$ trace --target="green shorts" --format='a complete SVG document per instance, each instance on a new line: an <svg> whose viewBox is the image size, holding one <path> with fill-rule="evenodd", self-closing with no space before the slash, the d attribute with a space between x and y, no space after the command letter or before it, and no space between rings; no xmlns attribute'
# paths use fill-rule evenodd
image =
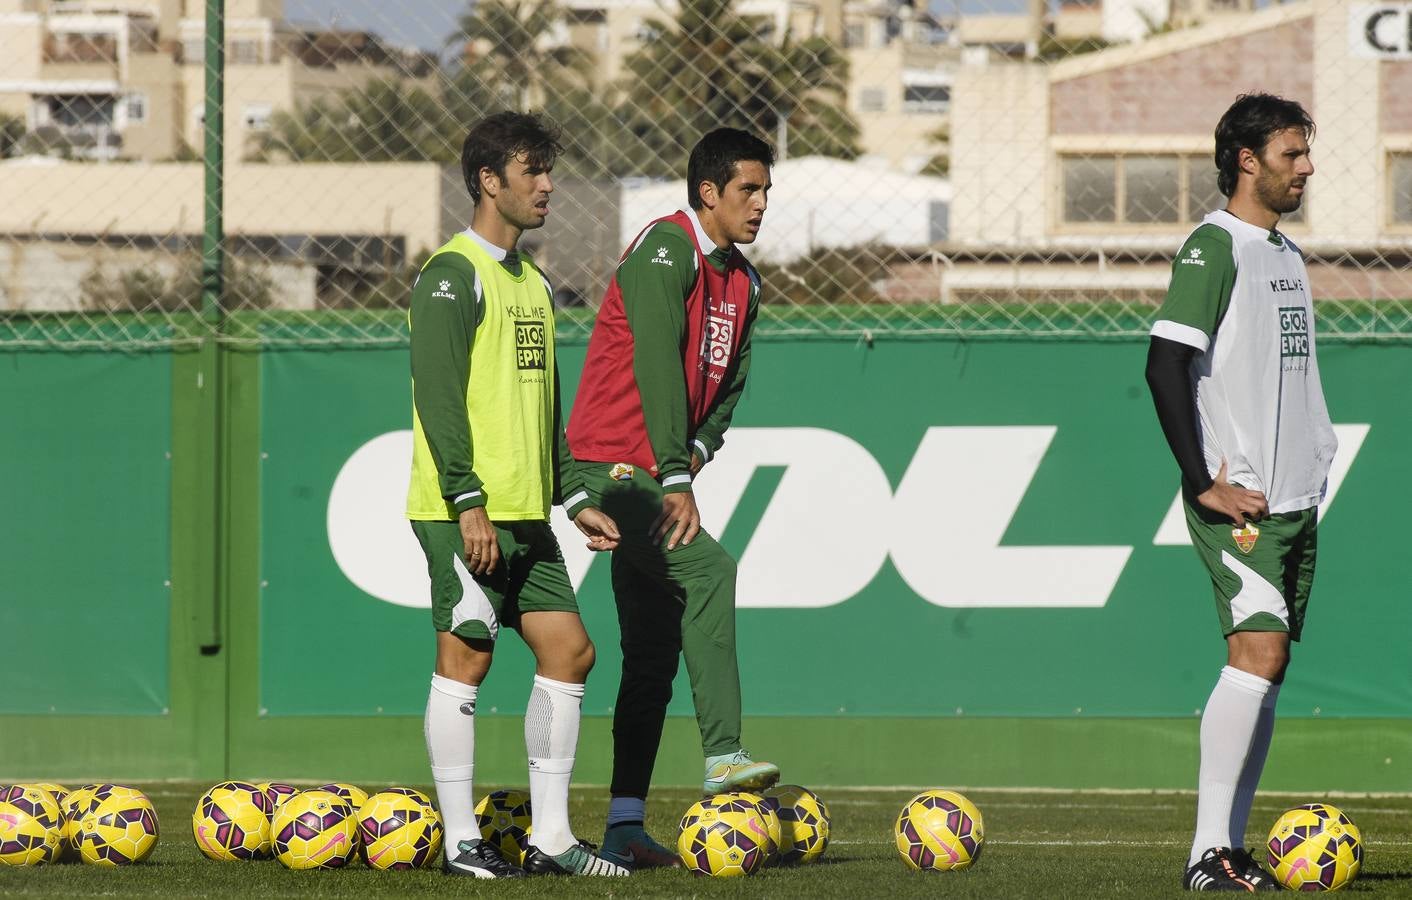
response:
<svg viewBox="0 0 1412 900"><path fill-rule="evenodd" d="M1212 579L1217 612L1224 636L1237 631L1288 632L1292 641L1300 639L1314 574L1317 544L1317 508L1272 515L1239 529L1227 518L1204 508L1184 493L1186 520L1193 544Z"/></svg>
<svg viewBox="0 0 1412 900"><path fill-rule="evenodd" d="M412 527L426 555L431 582L433 626L438 631L448 631L465 638L496 640L501 624L518 629L520 614L538 611L561 611L578 613L578 606L557 540L549 524L541 521L493 522L502 559L490 575L472 575L464 562L464 547L458 523L449 521L412 521Z"/></svg>

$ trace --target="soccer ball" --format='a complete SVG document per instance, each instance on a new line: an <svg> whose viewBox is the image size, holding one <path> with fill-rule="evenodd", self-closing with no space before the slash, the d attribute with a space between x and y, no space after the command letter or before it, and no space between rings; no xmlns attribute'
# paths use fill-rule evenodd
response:
<svg viewBox="0 0 1412 900"><path fill-rule="evenodd" d="M905 804L895 824L895 838L898 852L910 869L925 871L944 871L969 867L979 856L983 845L984 828L980 811L963 795L949 790L929 790L919 794Z"/></svg>
<svg viewBox="0 0 1412 900"><path fill-rule="evenodd" d="M310 790L299 793L285 802L274 816L272 827L274 855L282 864L291 869L338 868L346 866L355 855L357 836L354 812L340 796L321 790Z"/></svg>
<svg viewBox="0 0 1412 900"><path fill-rule="evenodd" d="M532 814L530 797L526 792L515 790L501 790L485 795L474 809L482 838L497 846L506 860L516 865L522 865L531 832Z"/></svg>
<svg viewBox="0 0 1412 900"><path fill-rule="evenodd" d="M1267 843L1267 865L1274 877L1288 889L1305 891L1333 891L1343 889L1356 878L1361 867L1362 849L1360 829L1342 811L1328 804L1312 803L1293 808L1282 814L1269 832Z"/></svg>
<svg viewBox="0 0 1412 900"><path fill-rule="evenodd" d="M61 806L62 818L62 856L77 858L79 833L78 827L82 817L96 807L100 801L99 792L104 795L112 789L113 785L87 784L67 794Z"/></svg>
<svg viewBox="0 0 1412 900"><path fill-rule="evenodd" d="M765 802L777 812L781 828L779 859L784 864L803 864L815 861L825 853L830 837L830 821L828 808L820 797L806 788L795 785L778 785L765 792Z"/></svg>
<svg viewBox="0 0 1412 900"><path fill-rule="evenodd" d="M271 819L278 809L287 800L298 793L298 789L288 784L277 782L264 782L257 785L260 790L264 792L270 801L270 813Z"/></svg>
<svg viewBox="0 0 1412 900"><path fill-rule="evenodd" d="M82 816L76 828L78 852L83 862L101 866L124 866L141 862L150 855L158 842L159 828L156 811L149 799L139 790L130 787L107 785L93 808Z"/></svg>
<svg viewBox="0 0 1412 900"><path fill-rule="evenodd" d="M391 789L373 795L356 814L360 841L360 854L366 864L373 868L398 870L425 867L438 853L442 844L443 832L439 815L427 796L411 789Z"/></svg>
<svg viewBox="0 0 1412 900"><path fill-rule="evenodd" d="M348 806L356 813L369 798L368 793L358 786L346 783L330 783L316 789L331 793L341 797Z"/></svg>
<svg viewBox="0 0 1412 900"><path fill-rule="evenodd" d="M52 796L36 786L14 785L0 790L0 864L17 866L38 865L54 861L60 856L62 845L62 815Z"/></svg>
<svg viewBox="0 0 1412 900"><path fill-rule="evenodd" d="M195 842L203 854L216 861L250 860L268 856L270 852L272 805L269 795L255 784L233 781L216 784L199 799L192 816L192 831Z"/></svg>
<svg viewBox="0 0 1412 900"><path fill-rule="evenodd" d="M767 840L766 865L772 864L778 861L782 838L782 831L781 822L775 805L758 794L747 792L739 792L733 795L746 800L754 805L765 827L762 839Z"/></svg>
<svg viewBox="0 0 1412 900"><path fill-rule="evenodd" d="M764 866L769 852L769 838L766 825L755 803L737 794L720 794L697 802L682 817L683 827L678 839L678 852L685 866L695 874L719 877L733 877L751 875Z"/></svg>
<svg viewBox="0 0 1412 900"><path fill-rule="evenodd" d="M61 785L54 783L32 783L20 785L24 787L34 787L44 791L50 794L62 811L63 806L65 799L69 793L69 789Z"/></svg>

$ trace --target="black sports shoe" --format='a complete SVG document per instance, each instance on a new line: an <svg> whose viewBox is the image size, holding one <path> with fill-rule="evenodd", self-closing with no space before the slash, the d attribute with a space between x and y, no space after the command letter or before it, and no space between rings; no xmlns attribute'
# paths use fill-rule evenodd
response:
<svg viewBox="0 0 1412 900"><path fill-rule="evenodd" d="M1281 885L1259 864L1252 852L1244 848L1234 848L1231 852L1231 860L1243 874L1246 880L1252 883L1257 891L1282 891Z"/></svg>
<svg viewBox="0 0 1412 900"><path fill-rule="evenodd" d="M524 877L526 873L522 868L511 863L505 859L495 845L486 840L460 841L457 847L458 854L454 858L447 852L442 871L446 874L451 875L469 876L483 879Z"/></svg>
<svg viewBox="0 0 1412 900"><path fill-rule="evenodd" d="M1208 849L1196 864L1188 868L1183 879L1183 886L1188 890L1199 891L1254 892L1257 888L1245 875L1244 870L1232 859L1232 851L1228 848L1221 847Z"/></svg>
<svg viewBox="0 0 1412 900"><path fill-rule="evenodd" d="M524 869L527 875L577 875L600 876L626 876L632 874L629 869L608 860L597 854L594 844L582 840L562 853L552 856L532 845L526 849Z"/></svg>

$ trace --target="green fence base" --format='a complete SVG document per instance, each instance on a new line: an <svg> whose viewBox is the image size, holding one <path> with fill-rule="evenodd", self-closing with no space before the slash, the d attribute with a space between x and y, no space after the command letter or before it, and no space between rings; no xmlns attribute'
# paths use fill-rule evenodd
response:
<svg viewBox="0 0 1412 900"><path fill-rule="evenodd" d="M1196 781L1198 729L1197 719L1053 719L753 718L746 721L746 743L757 756L780 763L787 781L816 785L930 785L1096 789L1192 789ZM232 755L229 775L242 778L423 784L428 780L420 718L270 718L248 723ZM0 781L55 779L62 781L188 778L218 780L228 773L202 770L194 760L174 766L167 718L17 717L6 721L6 771L0 771ZM1262 784L1264 791L1412 792L1412 721L1377 719L1292 719L1280 722ZM484 784L522 784L526 781L522 718L483 714L477 721L477 778ZM658 785L691 785L700 779L699 739L693 719L674 717L668 720L656 774ZM595 716L583 722L575 780L578 784L607 784L611 769L611 720Z"/></svg>

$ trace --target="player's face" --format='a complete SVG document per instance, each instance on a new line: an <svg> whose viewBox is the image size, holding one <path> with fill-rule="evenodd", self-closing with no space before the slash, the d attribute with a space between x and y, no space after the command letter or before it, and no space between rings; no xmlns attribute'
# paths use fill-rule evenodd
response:
<svg viewBox="0 0 1412 900"><path fill-rule="evenodd" d="M730 242L738 244L751 244L758 235L767 206L767 196L771 186L769 168L760 161L746 160L737 163L732 177L720 192L713 210L715 219Z"/></svg>
<svg viewBox="0 0 1412 900"><path fill-rule="evenodd" d="M555 189L550 174L552 166L538 166L530 163L523 153L508 161L505 167L505 177L501 180L492 172L489 177L497 186L494 198L496 208L506 222L522 230L536 229L543 225L549 210L549 195Z"/></svg>
<svg viewBox="0 0 1412 900"><path fill-rule="evenodd" d="M1308 142L1301 129L1289 128L1276 133L1258 157L1255 186L1256 196L1262 204L1275 213L1284 214L1297 210L1301 204L1307 179L1314 173Z"/></svg>

